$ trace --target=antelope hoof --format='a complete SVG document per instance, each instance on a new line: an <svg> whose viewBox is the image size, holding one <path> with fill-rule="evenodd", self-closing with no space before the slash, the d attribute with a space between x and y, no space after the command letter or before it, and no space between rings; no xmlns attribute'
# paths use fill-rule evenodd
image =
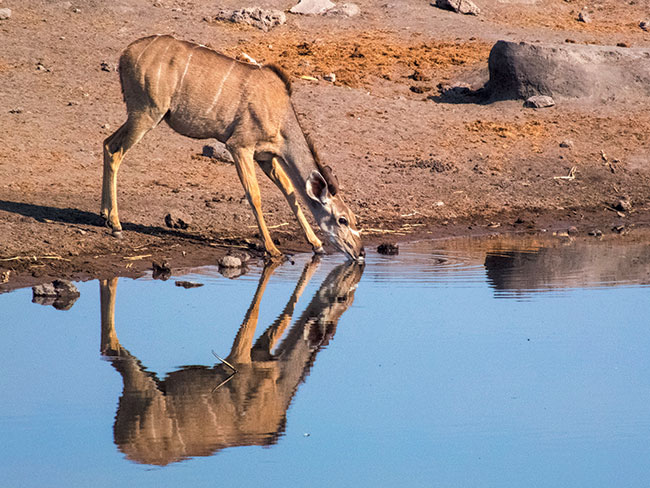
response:
<svg viewBox="0 0 650 488"><path fill-rule="evenodd" d="M324 255L325 253L325 252L322 246L313 249L314 254L319 255Z"/></svg>
<svg viewBox="0 0 650 488"><path fill-rule="evenodd" d="M112 236L117 239L122 239L123 237L122 231L120 230L113 230L112 232Z"/></svg>
<svg viewBox="0 0 650 488"><path fill-rule="evenodd" d="M276 261L281 259L284 257L283 253L276 249L272 251L266 250L266 258L272 261Z"/></svg>

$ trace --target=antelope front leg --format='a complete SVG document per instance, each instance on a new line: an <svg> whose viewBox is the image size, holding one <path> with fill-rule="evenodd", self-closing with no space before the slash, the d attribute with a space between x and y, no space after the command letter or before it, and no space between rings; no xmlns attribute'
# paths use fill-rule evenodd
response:
<svg viewBox="0 0 650 488"><path fill-rule="evenodd" d="M266 252L272 257L279 257L283 254L277 248L273 242L263 217L261 206L261 197L254 167L255 163L253 157L254 151L247 149L233 148L229 148L235 162L238 174L241 181L257 222L263 241Z"/></svg>
<svg viewBox="0 0 650 488"><path fill-rule="evenodd" d="M276 157L270 160L258 162L266 174L276 185L284 195L299 224L312 247L314 253L319 254L324 254L321 240L317 237L304 215L297 199L295 190L285 171L284 171Z"/></svg>

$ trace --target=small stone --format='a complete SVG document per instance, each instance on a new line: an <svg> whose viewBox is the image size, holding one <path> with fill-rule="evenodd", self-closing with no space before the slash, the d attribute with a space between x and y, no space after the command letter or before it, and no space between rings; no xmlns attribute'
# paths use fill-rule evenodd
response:
<svg viewBox="0 0 650 488"><path fill-rule="evenodd" d="M32 288L34 298L35 297L55 297L57 294L53 283L46 283L48 284L37 285Z"/></svg>
<svg viewBox="0 0 650 488"><path fill-rule="evenodd" d="M323 80L334 83L336 80L336 76L334 73L330 73L323 76Z"/></svg>
<svg viewBox="0 0 650 488"><path fill-rule="evenodd" d="M225 268L239 268L242 266L242 262L240 258L233 256L228 255L223 257L219 260L219 266Z"/></svg>
<svg viewBox="0 0 650 488"><path fill-rule="evenodd" d="M158 279L164 281L168 280L171 276L172 272L170 267L166 261L160 263L152 262L152 279Z"/></svg>
<svg viewBox="0 0 650 488"><path fill-rule="evenodd" d="M265 31L265 32L279 25L286 23L286 16L284 12L279 10L267 10L256 7L251 7L238 10L220 10L214 18L217 21L227 21L237 23L250 25Z"/></svg>
<svg viewBox="0 0 650 488"><path fill-rule="evenodd" d="M573 236L578 235L579 231L577 227L575 226L570 226L567 230L567 234L571 236Z"/></svg>
<svg viewBox="0 0 650 488"><path fill-rule="evenodd" d="M603 234L601 230L597 229L595 229L587 233L591 236L598 237L602 237Z"/></svg>
<svg viewBox="0 0 650 488"><path fill-rule="evenodd" d="M201 287L204 285L201 283L194 282L188 281L175 281L175 286L180 287L187 289Z"/></svg>
<svg viewBox="0 0 650 488"><path fill-rule="evenodd" d="M619 226L614 226L612 229L612 231L614 231L620 234L626 233L626 226L624 225L617 225Z"/></svg>
<svg viewBox="0 0 650 488"><path fill-rule="evenodd" d="M226 150L222 144L217 145L205 145L202 147L202 151L201 155L205 157L212 158L218 160L222 162L226 162L233 163L232 154L227 150Z"/></svg>
<svg viewBox="0 0 650 488"><path fill-rule="evenodd" d="M618 211L623 212L628 212L632 209L632 205L630 201L627 197L623 197L617 201L613 207Z"/></svg>
<svg viewBox="0 0 650 488"><path fill-rule="evenodd" d="M294 14L309 15L316 15L323 14L337 5L328 0L300 0L299 3L290 9L289 12Z"/></svg>
<svg viewBox="0 0 650 488"><path fill-rule="evenodd" d="M43 305L50 305L59 310L67 310L71 308L80 295L76 286L69 281L65 280L56 280L51 283L35 286L32 288L33 294L32 302Z"/></svg>
<svg viewBox="0 0 650 488"><path fill-rule="evenodd" d="M431 2L431 4L439 8L467 15L480 15L480 9L472 1L468 0L436 0L435 3Z"/></svg>
<svg viewBox="0 0 650 488"><path fill-rule="evenodd" d="M553 98L549 96L543 95L536 95L528 98L524 103L524 107L531 108L545 108L554 106L555 102Z"/></svg>
<svg viewBox="0 0 650 488"><path fill-rule="evenodd" d="M182 229L184 230L190 227L192 223L192 217L182 212L177 211L173 211L164 216L164 221L166 226L170 228L177 229Z"/></svg>
<svg viewBox="0 0 650 488"><path fill-rule="evenodd" d="M399 247L397 244L387 243L382 243L377 247L377 251L379 254L386 255L398 255L399 253Z"/></svg>
<svg viewBox="0 0 650 488"><path fill-rule="evenodd" d="M106 61L102 61L100 65L102 71L110 72L112 70L110 65Z"/></svg>
<svg viewBox="0 0 650 488"><path fill-rule="evenodd" d="M11 9L7 8L0 8L0 21L3 20L7 20L11 18L12 13Z"/></svg>
<svg viewBox="0 0 650 488"><path fill-rule="evenodd" d="M336 6L326 11L324 15L330 16L353 17L360 15L361 11L358 5L353 3L348 3Z"/></svg>
<svg viewBox="0 0 650 488"><path fill-rule="evenodd" d="M108 124L104 124L100 127L103 129L107 129L106 130L110 129L110 125Z"/></svg>
<svg viewBox="0 0 650 488"><path fill-rule="evenodd" d="M81 13L81 9L75 7L75 8L72 9L72 12L75 13Z"/></svg>
<svg viewBox="0 0 650 488"><path fill-rule="evenodd" d="M643 30L646 31L650 31L650 21L645 20L647 21L642 21L639 23L639 27Z"/></svg>
<svg viewBox="0 0 650 488"><path fill-rule="evenodd" d="M58 296L68 296L73 295L80 296L79 292L75 285L71 282L67 280L54 280L53 284Z"/></svg>
<svg viewBox="0 0 650 488"><path fill-rule="evenodd" d="M584 23L590 23L591 21L591 19L587 11L583 10L584 11L579 12L577 20Z"/></svg>
<svg viewBox="0 0 650 488"><path fill-rule="evenodd" d="M574 144L572 140L563 140L559 145L560 147L565 148L571 148L575 145Z"/></svg>

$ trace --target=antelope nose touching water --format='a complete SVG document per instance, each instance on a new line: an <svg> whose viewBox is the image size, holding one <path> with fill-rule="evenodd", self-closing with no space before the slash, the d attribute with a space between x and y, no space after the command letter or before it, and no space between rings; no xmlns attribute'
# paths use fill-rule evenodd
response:
<svg viewBox="0 0 650 488"><path fill-rule="evenodd" d="M323 165L310 138L303 131L290 98L291 88L287 75L277 66L260 66L235 60L205 47L168 36L157 35L136 40L126 48L120 57L119 69L123 95L127 110L127 121L104 141L104 163L101 214L116 237L122 235L117 206L117 173L125 153L163 120L175 131L188 137L200 139L214 138L225 144L232 156L240 179L257 222L266 252L273 257L282 255L273 242L262 213L260 191L255 175L255 163L281 190L315 253L323 253L322 243L307 221L298 202L297 193L301 196L320 228L337 249L353 260L363 260L363 248L355 217L340 195L338 183L329 166Z"/></svg>

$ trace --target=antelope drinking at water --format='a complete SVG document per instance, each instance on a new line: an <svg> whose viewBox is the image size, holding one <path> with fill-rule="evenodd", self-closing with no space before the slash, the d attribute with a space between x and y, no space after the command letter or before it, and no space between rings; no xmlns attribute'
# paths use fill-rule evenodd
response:
<svg viewBox="0 0 650 488"><path fill-rule="evenodd" d="M226 145L234 160L238 174L256 219L266 252L274 257L281 255L272 240L262 214L260 190L255 175L255 161L282 191L314 251L322 254L322 243L310 227L297 201L296 191L301 195L319 226L335 246L353 260L363 258L364 252L354 216L339 194L337 182L328 167L322 165L313 145L303 132L290 99L290 84L285 74L275 66L260 66L237 61L204 47L167 36L152 36L136 40L122 53L119 64L120 78L128 115L127 121L104 141L104 168L101 213L117 238L123 231L118 217L116 184L118 168L126 152L164 119L175 132L196 139L215 138Z"/></svg>
<svg viewBox="0 0 650 488"><path fill-rule="evenodd" d="M275 261L265 266L249 308L234 341L227 361L237 369L236 375L225 363L212 366L185 366L161 378L146 369L139 359L120 344L115 327L115 307L118 279L100 281L101 313L101 351L121 376L123 389L114 423L114 440L119 449L131 460L143 464L164 465L195 456L207 456L227 447L247 445L274 445L286 428L288 409L301 383L305 381L320 351L334 337L339 319L353 302L355 291L363 272L363 266L357 263L341 264L329 273L301 315L292 323L293 314L299 299L318 266L318 257L306 264L294 290L278 318L255 340L261 301L268 282L279 263Z"/></svg>

